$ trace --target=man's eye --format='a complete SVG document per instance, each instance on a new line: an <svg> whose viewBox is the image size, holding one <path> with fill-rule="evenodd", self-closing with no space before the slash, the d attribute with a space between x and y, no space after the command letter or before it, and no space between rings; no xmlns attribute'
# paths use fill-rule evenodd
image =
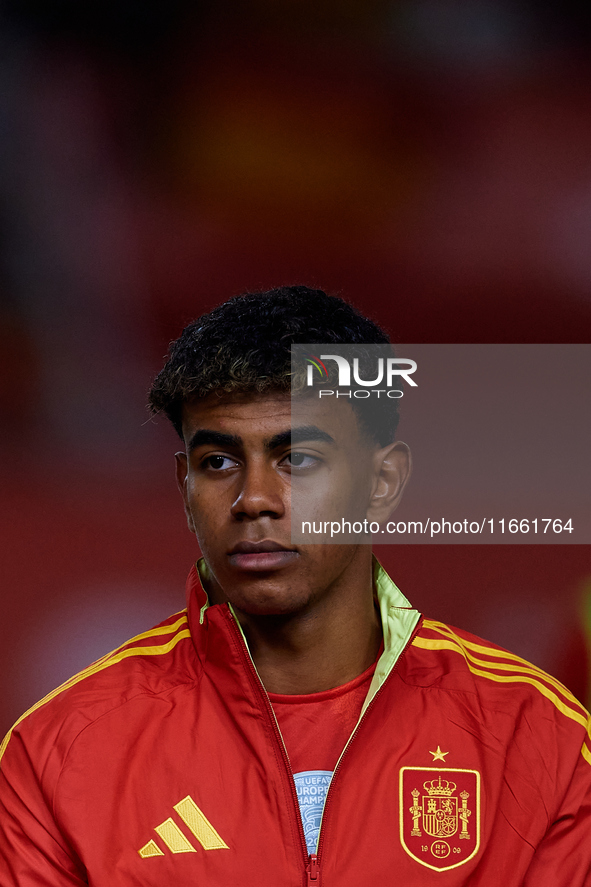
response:
<svg viewBox="0 0 591 887"><path fill-rule="evenodd" d="M312 456L295 451L288 454L287 458L291 467L296 468L310 468L316 464L318 460Z"/></svg>
<svg viewBox="0 0 591 887"><path fill-rule="evenodd" d="M212 455L205 458L203 462L204 467L216 470L223 470L232 467L236 464L233 460L226 456L218 455Z"/></svg>

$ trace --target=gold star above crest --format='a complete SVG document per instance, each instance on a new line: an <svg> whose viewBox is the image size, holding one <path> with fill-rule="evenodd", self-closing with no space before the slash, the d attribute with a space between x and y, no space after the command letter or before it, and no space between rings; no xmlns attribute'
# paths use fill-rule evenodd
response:
<svg viewBox="0 0 591 887"><path fill-rule="evenodd" d="M445 763L445 756L450 752L443 752L438 744L436 751L430 751L429 753L433 755L433 762L440 760Z"/></svg>

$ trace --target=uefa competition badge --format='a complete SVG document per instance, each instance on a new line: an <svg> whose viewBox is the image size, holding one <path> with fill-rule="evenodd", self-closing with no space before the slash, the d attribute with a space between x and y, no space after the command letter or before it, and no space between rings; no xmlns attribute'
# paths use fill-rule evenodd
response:
<svg viewBox="0 0 591 887"><path fill-rule="evenodd" d="M404 850L420 864L437 871L443 871L463 865L476 855L480 844L480 775L478 771L446 768L403 767L400 771L400 838Z"/></svg>

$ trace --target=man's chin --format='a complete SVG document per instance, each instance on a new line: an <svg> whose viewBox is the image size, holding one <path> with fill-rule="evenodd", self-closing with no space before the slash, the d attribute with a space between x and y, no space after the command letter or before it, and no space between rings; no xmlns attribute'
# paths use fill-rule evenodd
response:
<svg viewBox="0 0 591 887"><path fill-rule="evenodd" d="M246 596L233 600L232 605L234 610L249 617L265 617L288 618L296 615L306 609L308 601L304 599L286 599L285 592L276 595Z"/></svg>

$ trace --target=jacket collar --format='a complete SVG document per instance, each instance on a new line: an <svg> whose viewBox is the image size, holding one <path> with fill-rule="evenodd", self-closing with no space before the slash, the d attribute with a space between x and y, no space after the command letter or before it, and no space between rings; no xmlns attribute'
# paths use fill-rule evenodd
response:
<svg viewBox="0 0 591 887"><path fill-rule="evenodd" d="M195 647L200 660L229 665L234 658L238 661L236 644L230 642L228 628L237 622L229 605L210 605L202 580L207 578L207 565L202 557L192 569L187 580L187 597L189 624ZM414 609L374 556L373 563L373 583L381 615L384 643L384 651L378 662L363 709L364 710L393 669L411 637L420 618L420 613ZM237 633L231 632L235 639Z"/></svg>

